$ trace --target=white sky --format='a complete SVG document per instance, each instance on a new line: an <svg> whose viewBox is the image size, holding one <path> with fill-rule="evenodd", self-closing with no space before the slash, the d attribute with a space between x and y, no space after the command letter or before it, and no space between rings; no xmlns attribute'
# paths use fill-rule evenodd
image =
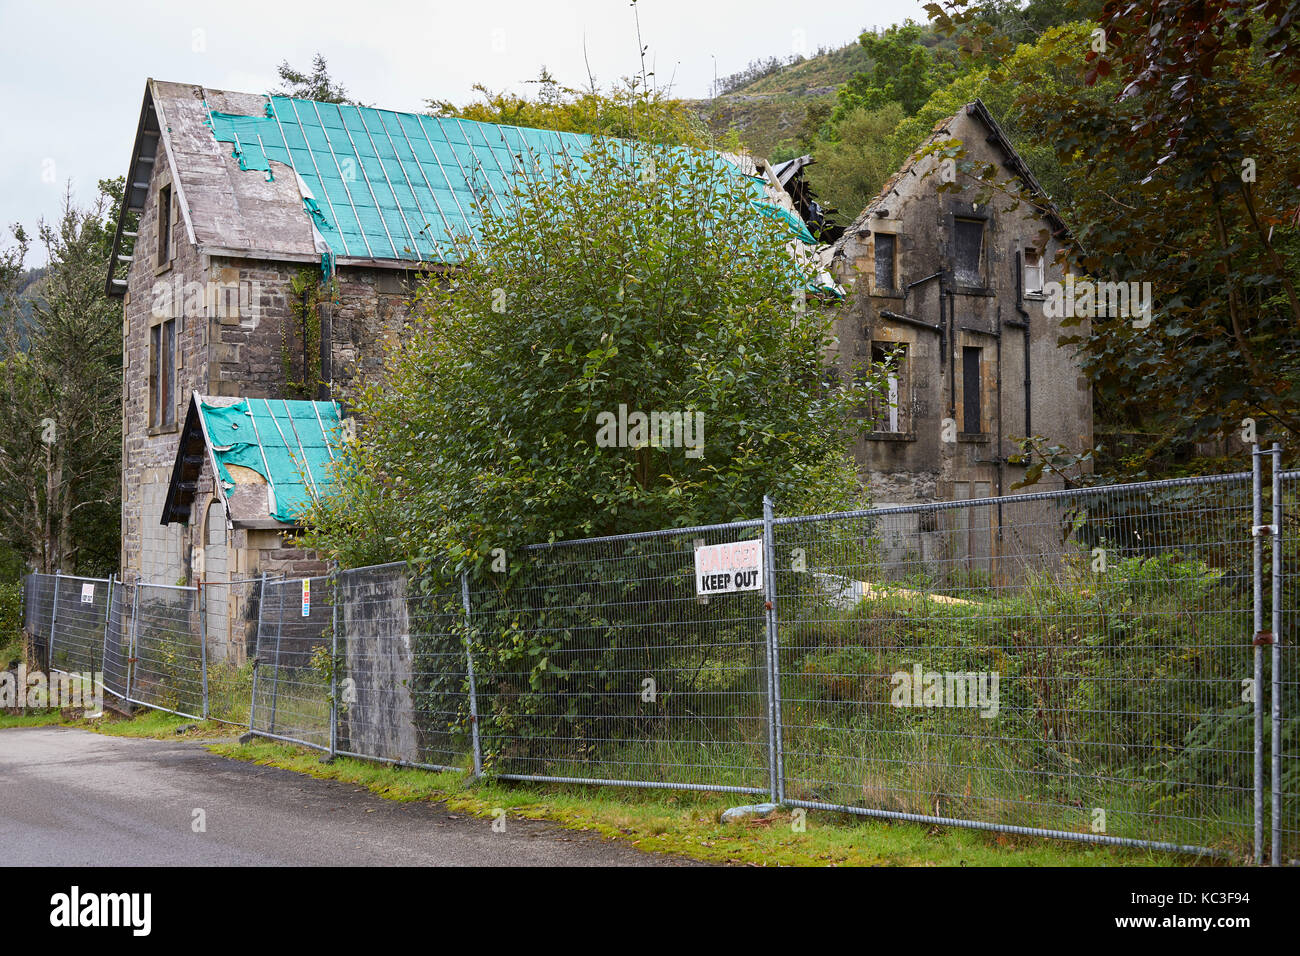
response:
<svg viewBox="0 0 1300 956"><path fill-rule="evenodd" d="M318 50L327 58L331 74L357 99L382 108L418 110L428 98L466 102L474 83L524 92L543 64L566 86L586 83L583 44L597 81L603 85L639 70L634 13L627 0L510 0L453 3L398 0L283 2L224 0L190 3L177 0L100 0L96 2L0 0L0 244L9 245L9 224L20 221L32 231L38 217L54 218L69 178L77 200L90 200L98 179L125 174L147 77L246 92L266 92L279 84L274 68L284 59L304 71ZM707 97L715 68L719 77L741 70L750 60L845 45L867 26L884 26L910 18L925 22L922 0L875 0L871 3L677 0L638 0L642 37L661 86L673 78L674 92L685 97ZM38 265L44 256L35 249L27 264Z"/></svg>

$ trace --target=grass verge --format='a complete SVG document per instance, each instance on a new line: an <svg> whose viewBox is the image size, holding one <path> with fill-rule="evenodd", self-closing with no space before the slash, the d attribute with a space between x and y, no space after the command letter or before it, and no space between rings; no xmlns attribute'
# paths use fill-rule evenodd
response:
<svg viewBox="0 0 1300 956"><path fill-rule="evenodd" d="M0 714L0 728L59 725L124 737L170 739L178 736L207 741L207 749L221 756L351 784L389 800L443 802L451 812L489 818L499 809L514 817L543 821L628 842L642 851L672 853L705 862L745 865L844 866L1166 866L1206 862L1190 857L974 830L865 819L831 812L808 811L800 833L789 809L741 824L721 824L721 811L750 799L736 794L564 785L521 784L488 780L475 781L459 773L439 773L347 758L322 765L319 751L262 739L241 745L233 736L240 728L212 721L198 721L159 711L142 710L130 718L108 711L100 718L87 719L78 712L47 711Z"/></svg>
<svg viewBox="0 0 1300 956"><path fill-rule="evenodd" d="M191 738L225 738L238 733L240 728L218 722L197 720L151 709L143 709L128 717L106 709L100 717L86 718L83 711L76 709L48 710L0 711L0 730L17 727L62 726L88 730L112 736L165 739L181 735Z"/></svg>
<svg viewBox="0 0 1300 956"><path fill-rule="evenodd" d="M756 865L913 866L1154 866L1196 863L1193 858L957 828L945 828L858 818L845 814L809 811L801 833L794 830L795 818L787 809L745 824L722 824L721 811L747 799L734 794L528 784L483 780L475 782L457 773L438 773L346 758L322 765L319 752L261 739L248 744L221 741L207 747L220 755L360 786L384 798L401 801L443 801L451 811L490 818L499 808L511 816L556 823L562 826L625 841L644 851L678 854L705 862Z"/></svg>

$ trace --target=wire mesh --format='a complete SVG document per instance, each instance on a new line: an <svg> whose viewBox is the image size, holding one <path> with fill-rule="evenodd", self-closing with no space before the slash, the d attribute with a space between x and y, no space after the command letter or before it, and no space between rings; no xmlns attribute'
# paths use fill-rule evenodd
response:
<svg viewBox="0 0 1300 956"><path fill-rule="evenodd" d="M288 740L329 751L332 742L331 687L334 665L332 632L333 602L329 576L266 581L262 590L256 666L253 674L250 730L265 736Z"/></svg>
<svg viewBox="0 0 1300 956"><path fill-rule="evenodd" d="M339 703L336 749L341 753L436 768L463 768L471 754L464 611L459 588L409 572L405 563L339 572L337 577L338 609L337 671Z"/></svg>
<svg viewBox="0 0 1300 956"><path fill-rule="evenodd" d="M1252 673L1251 476L1093 489L815 518L780 519L775 530L786 798L792 802L865 814L1050 833L1101 842L1139 841L1244 854L1250 850L1253 821L1253 707L1242 690Z"/></svg>
<svg viewBox="0 0 1300 956"><path fill-rule="evenodd" d="M47 660L49 638L51 633L57 576L53 575L34 573L27 576L27 585L25 589L24 626L30 636L33 648L42 660Z"/></svg>
<svg viewBox="0 0 1300 956"><path fill-rule="evenodd" d="M124 700L128 693L128 680L132 611L136 586L114 581L109 607L107 626L104 635L102 659L103 683L106 692Z"/></svg>
<svg viewBox="0 0 1300 956"><path fill-rule="evenodd" d="M562 779L765 793L769 784L768 695L763 598L760 591L711 596L704 604L695 594L694 546L759 537L762 528L752 521L746 525L591 540L524 550L501 578L471 582L469 594L481 744L485 768L503 777Z"/></svg>
<svg viewBox="0 0 1300 956"><path fill-rule="evenodd" d="M151 584L137 584L133 595L134 613L131 631L132 665L127 699L132 702L191 717L203 718L205 702L204 661L201 637L197 588Z"/></svg>
<svg viewBox="0 0 1300 956"><path fill-rule="evenodd" d="M50 670L64 673L93 674L101 669L103 640L109 593L109 580L60 575L54 614L57 622L52 642L48 647Z"/></svg>
<svg viewBox="0 0 1300 956"><path fill-rule="evenodd" d="M203 636L206 653L208 718L244 726L248 724L261 593L260 578L228 580L205 580L199 586L203 620Z"/></svg>

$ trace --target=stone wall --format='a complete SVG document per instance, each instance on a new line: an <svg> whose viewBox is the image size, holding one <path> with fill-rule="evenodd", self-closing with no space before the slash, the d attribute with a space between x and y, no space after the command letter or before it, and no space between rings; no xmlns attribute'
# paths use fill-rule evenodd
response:
<svg viewBox="0 0 1300 956"><path fill-rule="evenodd" d="M192 577L194 548L203 546L203 518L213 497L212 477L206 463L189 525L159 523L191 393L260 398L326 397L290 394L285 381L285 355L291 355L293 377L302 378L301 337L291 305L291 282L299 270L316 266L207 255L191 243L178 203L175 210L171 261L160 268L156 262L159 190L171 182L166 164L159 162L151 180L123 300L124 337L122 571L125 578L174 584ZM334 383L325 392L344 391L363 371L380 365L382 340L399 329L408 312L409 274L401 270L342 267L335 295L320 305L323 349L310 357ZM324 565L281 532L237 528L228 534L228 567L231 577L268 572L298 576L324 571ZM170 318L176 320L175 425L150 428L150 327Z"/></svg>

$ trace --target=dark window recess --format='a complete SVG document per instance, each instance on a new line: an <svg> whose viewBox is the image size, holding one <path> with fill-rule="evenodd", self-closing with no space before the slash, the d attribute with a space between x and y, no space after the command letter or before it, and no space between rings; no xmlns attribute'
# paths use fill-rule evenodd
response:
<svg viewBox="0 0 1300 956"><path fill-rule="evenodd" d="M151 327L150 356L150 426L155 428L175 425L175 319L170 319Z"/></svg>
<svg viewBox="0 0 1300 956"><path fill-rule="evenodd" d="M958 283L971 286L979 286L983 285L982 274L982 243L985 223L981 220L955 219L954 253L954 277Z"/></svg>
<svg viewBox="0 0 1300 956"><path fill-rule="evenodd" d="M982 349L978 347L964 347L962 357L963 414L962 433L973 434L982 433L982 377L981 373Z"/></svg>
<svg viewBox="0 0 1300 956"><path fill-rule="evenodd" d="M157 261L160 266L166 263L171 259L170 249L171 237L172 192L170 186L164 186L159 190L158 209L158 225L157 234L158 238Z"/></svg>
<svg viewBox="0 0 1300 956"><path fill-rule="evenodd" d="M874 236L875 256L875 285L877 290L881 292L891 291L895 289L895 235L877 232Z"/></svg>

